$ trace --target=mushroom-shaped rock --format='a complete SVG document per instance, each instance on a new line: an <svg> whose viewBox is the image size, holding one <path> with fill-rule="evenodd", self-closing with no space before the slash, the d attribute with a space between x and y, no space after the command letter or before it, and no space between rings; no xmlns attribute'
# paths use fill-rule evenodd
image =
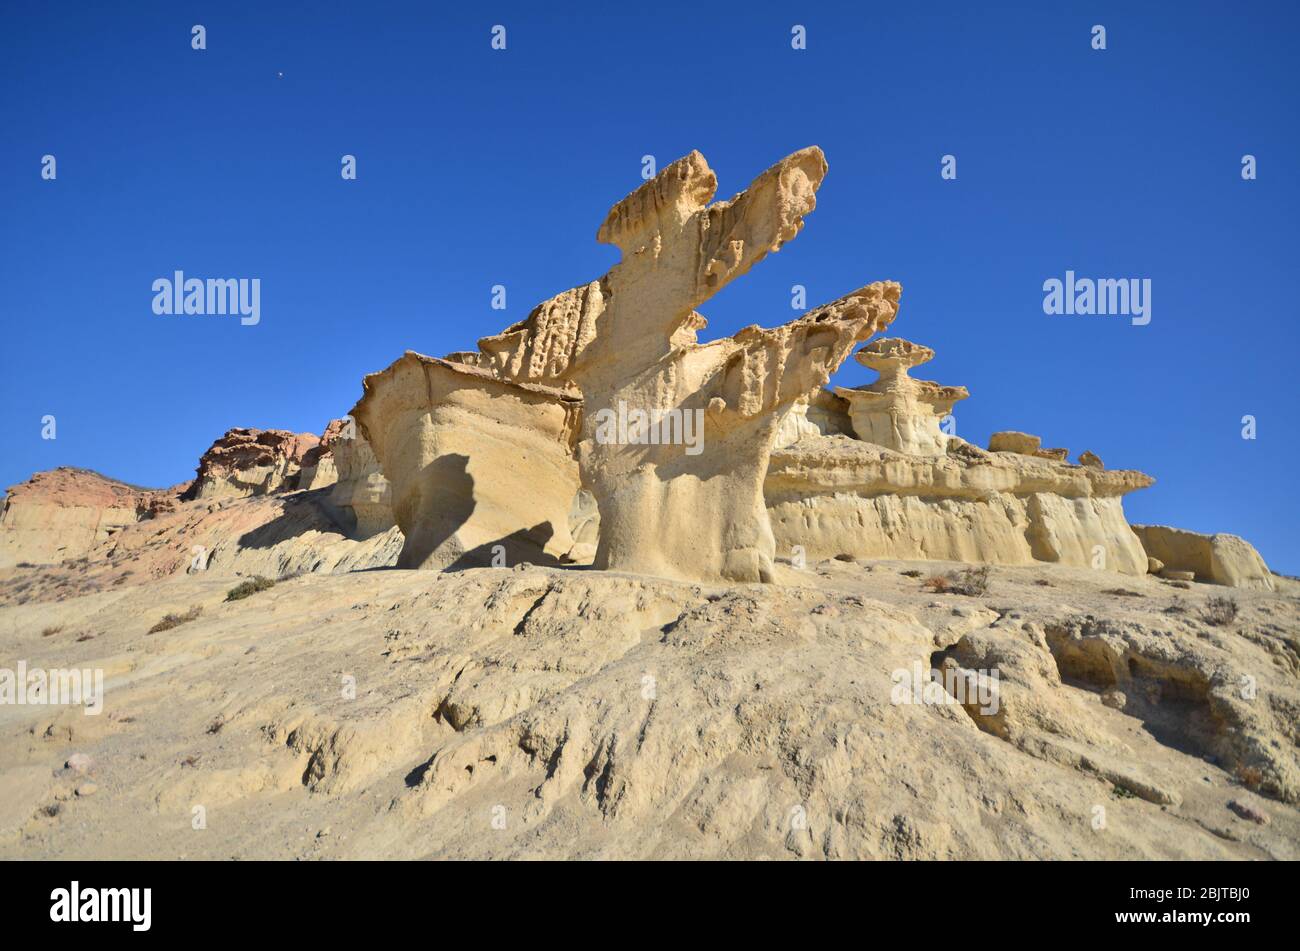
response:
<svg viewBox="0 0 1300 951"><path fill-rule="evenodd" d="M871 343L856 354L858 362L878 372L880 376L874 383L858 388L836 388L834 393L849 402L849 414L858 439L911 455L937 456L946 453L949 436L941 430L941 420L950 413L955 402L970 396L965 386L949 386L910 377L908 371L932 359L935 351L927 347L897 338L884 338Z"/></svg>

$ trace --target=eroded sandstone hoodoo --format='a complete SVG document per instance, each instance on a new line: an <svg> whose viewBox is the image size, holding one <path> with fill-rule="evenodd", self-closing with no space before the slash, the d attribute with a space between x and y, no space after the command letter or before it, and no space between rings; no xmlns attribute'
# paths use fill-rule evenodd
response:
<svg viewBox="0 0 1300 951"><path fill-rule="evenodd" d="M882 338L861 349L856 356L858 362L878 372L880 379L866 386L857 388L835 388L835 394L848 401L850 418L857 438L901 452L921 456L936 456L945 454L948 438L941 428L941 422L951 411L954 403L970 396L965 387L940 385L934 382L910 378L908 370L932 360L934 353L932 349L899 338Z"/></svg>
<svg viewBox="0 0 1300 951"><path fill-rule="evenodd" d="M538 306L527 319L479 343L478 352L452 354L449 359L485 370L500 378L566 389L583 395L584 409L578 452L582 484L595 500L601 519L595 566L682 578L748 581L770 579L775 548L761 489L769 451L785 409L825 382L856 344L886 327L897 313L900 286L892 282L874 283L774 330L750 326L729 338L698 345L695 334L707 324L696 308L800 232L828 166L816 147L797 151L770 168L734 199L710 204L718 182L698 151L672 163L611 210L596 237L623 250L623 260L601 279L563 293ZM657 430L604 426L615 413L671 422ZM695 446L664 435L691 423L699 427Z"/></svg>
<svg viewBox="0 0 1300 951"><path fill-rule="evenodd" d="M778 439L765 482L765 492L776 540L783 555L799 549L809 559L846 554L863 558L923 559L1002 564L1054 563L1145 575L1148 556L1123 515L1121 496L1155 481L1141 472L1066 464L1062 450L1041 450L1039 437L1011 431L994 433L988 453L941 429L940 420L968 391L910 378L906 371L933 358L931 349L898 339L880 339L858 353L859 361L881 372L881 380L860 389L835 388L840 419L824 392L812 398L822 412L783 426L788 439Z"/></svg>
<svg viewBox="0 0 1300 951"><path fill-rule="evenodd" d="M405 539L398 568L446 568L490 564L501 555L510 566L523 561L555 564L570 551L569 512L579 486L573 447L582 400L552 387L506 380L482 369L409 352L388 368L364 378L365 396L351 412L391 484L392 511Z"/></svg>

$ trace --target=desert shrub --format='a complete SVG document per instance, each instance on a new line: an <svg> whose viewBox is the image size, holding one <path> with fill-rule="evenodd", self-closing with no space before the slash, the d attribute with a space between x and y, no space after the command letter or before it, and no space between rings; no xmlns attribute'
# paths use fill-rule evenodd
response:
<svg viewBox="0 0 1300 951"><path fill-rule="evenodd" d="M900 571L902 576L916 578L921 577L922 572L914 569Z"/></svg>
<svg viewBox="0 0 1300 951"><path fill-rule="evenodd" d="M242 582L227 593L225 600L229 602L239 600L268 589L275 585L275 581L259 575Z"/></svg>
<svg viewBox="0 0 1300 951"><path fill-rule="evenodd" d="M982 566L944 575L935 575L928 578L922 583L923 588L936 593L949 593L970 596L981 596L987 593L990 570L988 566Z"/></svg>
<svg viewBox="0 0 1300 951"><path fill-rule="evenodd" d="M41 633L41 637L50 637L59 633L64 629L62 625L50 626L43 629Z"/></svg>
<svg viewBox="0 0 1300 951"><path fill-rule="evenodd" d="M202 607L196 604L183 614L168 613L146 633L152 634L172 629L182 624L194 620L202 614Z"/></svg>
<svg viewBox="0 0 1300 951"><path fill-rule="evenodd" d="M1235 601L1229 598L1216 596L1209 599L1202 614L1202 618L1206 623L1217 626L1227 625L1235 619L1238 613L1238 607Z"/></svg>
<svg viewBox="0 0 1300 951"><path fill-rule="evenodd" d="M1146 597L1142 593L1122 588L1105 589L1102 593L1109 595L1123 597Z"/></svg>
<svg viewBox="0 0 1300 951"><path fill-rule="evenodd" d="M1045 578L1035 579L1034 583L1035 585L1045 587L1054 587L1054 584Z"/></svg>
<svg viewBox="0 0 1300 951"><path fill-rule="evenodd" d="M1242 764L1235 769L1235 775L1239 782L1248 787L1257 790L1264 780L1264 775L1262 771L1256 767Z"/></svg>

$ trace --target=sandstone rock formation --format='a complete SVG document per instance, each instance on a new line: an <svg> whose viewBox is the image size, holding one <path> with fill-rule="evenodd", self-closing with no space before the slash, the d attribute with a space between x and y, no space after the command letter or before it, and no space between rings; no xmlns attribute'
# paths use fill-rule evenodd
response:
<svg viewBox="0 0 1300 951"><path fill-rule="evenodd" d="M379 464L370 445L354 426L349 426L344 435L331 442L331 448L337 477L330 496L332 503L343 512L353 535L358 538L368 538L388 530L396 524L392 507L391 486L380 470Z"/></svg>
<svg viewBox="0 0 1300 951"><path fill-rule="evenodd" d="M304 453L300 465L296 488L304 490L315 490L332 486L337 483L339 475L334 455L334 445L346 432L355 432L355 425L348 417L332 420L328 423L317 444Z"/></svg>
<svg viewBox="0 0 1300 951"><path fill-rule="evenodd" d="M391 489L368 442L356 429L355 423L349 416L330 421L318 444L304 455L297 487L304 490L331 489L329 498L349 532L358 538L367 538L389 529L395 524L391 503Z"/></svg>
<svg viewBox="0 0 1300 951"><path fill-rule="evenodd" d="M853 430L847 414L845 401L827 390L819 388L812 393L795 401L787 410L778 427L772 448L783 448L808 435L842 435L853 436Z"/></svg>
<svg viewBox="0 0 1300 951"><path fill-rule="evenodd" d="M569 531L569 512L580 484L573 451L582 400L552 386L503 378L484 369L408 352L386 370L364 378L365 395L351 413L378 458L391 485L392 510L406 540L397 566L405 568L444 568L491 564L498 555L511 565L524 561L555 564L574 546Z"/></svg>
<svg viewBox="0 0 1300 951"><path fill-rule="evenodd" d="M770 578L775 546L761 492L767 454L786 408L826 382L855 344L887 326L896 314L900 288L894 283L875 283L774 330L747 327L734 336L700 346L695 336L707 323L696 308L799 232L827 168L820 149L808 148L782 159L732 200L710 204L718 182L698 151L674 162L611 209L596 238L621 248L623 260L601 279L558 295L535 308L526 320L479 342L478 352L451 353L447 361L480 371L460 377L460 387L487 379L544 389L558 406L562 392L584 400L577 454L582 487L594 498L601 519L595 566L681 578L758 580ZM415 508L430 501L429 493L408 492L430 460L411 446L443 441L436 424L408 419L400 435L376 405L389 384L370 376L365 398L355 411L393 485L396 515L403 528L421 518L469 517L467 502L436 516L420 515ZM516 508L508 523L554 522L555 502L544 490L535 507L513 492L502 501ZM430 563L427 541L403 564Z"/></svg>
<svg viewBox="0 0 1300 951"><path fill-rule="evenodd" d="M250 428L235 428L228 431L202 455L195 480L185 494L186 500L240 497L267 494L278 490L296 488L299 471L305 454L320 443L318 437L309 433L296 434L283 430L262 430Z"/></svg>
<svg viewBox="0 0 1300 951"><path fill-rule="evenodd" d="M83 557L97 545L125 527L173 507L184 485L168 490L146 489L111 479L89 470L63 467L35 474L25 483L8 488L0 514L0 569L21 563L48 564Z"/></svg>
<svg viewBox="0 0 1300 951"><path fill-rule="evenodd" d="M1165 571L1192 572L1196 580L1234 587L1274 590L1274 577L1259 554L1247 541L1237 536L1220 533L1208 535L1166 526L1146 525L1132 525L1148 555L1162 563Z"/></svg>
<svg viewBox="0 0 1300 951"><path fill-rule="evenodd" d="M953 436L946 457L907 458L877 445L818 435L774 451L764 488L780 553L787 558L797 545L809 559L845 554L860 558L932 559L995 564L1029 564L1037 561L1098 568L1132 574L1147 574L1147 555L1124 519L1121 497L1154 481L1140 472L1065 466L1018 455L990 454L984 460L964 454L975 448Z"/></svg>
<svg viewBox="0 0 1300 951"><path fill-rule="evenodd" d="M823 390L809 405L820 406L817 416L795 407L776 441L765 482L765 496L779 550L783 556L929 559L999 564L1058 563L1141 575L1147 572L1147 555L1123 516L1121 497L1154 481L1140 472L1068 465L1063 450L1041 450L1039 437L1012 431L994 433L988 453L942 430L939 422L968 391L910 378L907 370L932 358L933 350L907 341L882 338L860 351L859 361L880 371L881 380L858 389L835 388L832 403Z"/></svg>
<svg viewBox="0 0 1300 951"><path fill-rule="evenodd" d="M932 359L935 352L931 349L899 338L882 338L861 349L856 357L859 363L877 371L880 376L876 382L860 388L835 388L834 392L849 402L849 414L855 435L858 439L900 452L920 456L942 456L946 451L948 437L940 428L941 421L950 413L955 402L970 396L965 387L941 386L935 382L912 379L907 371Z"/></svg>
<svg viewBox="0 0 1300 951"><path fill-rule="evenodd" d="M1016 431L1000 431L992 434L989 441L988 448L990 452L1008 452L1032 456L1037 453L1041 444L1041 437Z"/></svg>

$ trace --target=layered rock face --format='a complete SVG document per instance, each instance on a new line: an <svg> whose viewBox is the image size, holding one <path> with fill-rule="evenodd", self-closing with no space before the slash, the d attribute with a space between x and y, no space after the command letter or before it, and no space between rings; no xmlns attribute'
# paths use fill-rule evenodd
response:
<svg viewBox="0 0 1300 951"><path fill-rule="evenodd" d="M731 200L711 204L717 178L697 151L669 165L612 209L596 237L623 250L622 261L601 279L559 295L536 308L525 321L479 343L479 352L452 354L449 359L483 369L500 378L567 389L583 395L584 409L578 451L582 485L594 499L601 519L595 566L679 578L751 581L770 579L775 546L761 490L768 452L785 409L826 381L855 345L890 324L898 310L899 284L874 283L774 330L747 327L733 337L701 345L695 336L707 323L696 308L798 233L828 167L820 150L811 147L784 158Z"/></svg>
<svg viewBox="0 0 1300 951"><path fill-rule="evenodd" d="M863 558L920 559L1002 564L1047 562L1145 575L1148 555L1124 518L1121 496L1155 481L1141 472L1068 465L1059 455L1039 450L1039 439L1019 433L1000 433L990 444L998 451L986 452L942 431L939 422L968 391L910 378L906 371L932 358L934 351L907 341L886 338L862 349L859 361L881 372L880 380L864 388L834 390L841 402L840 420L822 395L817 421L804 411L804 421L785 425L792 442L777 441L765 482L765 495L779 549L784 556L800 550L810 559L845 554Z"/></svg>
<svg viewBox="0 0 1300 951"><path fill-rule="evenodd" d="M1272 591L1275 585L1272 574L1258 552L1247 542L1238 536L1220 533L1209 535L1164 526L1132 525L1148 555L1162 562L1165 570L1193 572L1196 580L1230 586Z"/></svg>
<svg viewBox="0 0 1300 951"><path fill-rule="evenodd" d="M553 387L509 381L483 369L408 352L387 369L364 379L365 396L351 412L391 483L392 512L406 539L397 566L407 568L447 568L506 562L557 563L573 547L568 514L580 485L573 450L582 400Z"/></svg>
<svg viewBox="0 0 1300 951"><path fill-rule="evenodd" d="M391 502L391 489L368 442L356 429L355 423L349 416L330 421L318 444L304 455L297 487L306 490L330 488L329 500L352 536L362 540L389 529L395 525Z"/></svg>
<svg viewBox="0 0 1300 951"><path fill-rule="evenodd" d="M63 467L35 474L28 481L8 489L0 515L0 569L21 563L50 564L83 557L98 544L127 526L174 507L182 485L169 490L150 490L117 481L88 470Z"/></svg>
<svg viewBox="0 0 1300 951"><path fill-rule="evenodd" d="M262 430L250 428L235 428L228 431L201 456L196 478L186 493L186 500L241 497L267 494L278 490L298 488L297 480L305 455L319 444L319 437L309 433L296 434L283 430Z"/></svg>
<svg viewBox="0 0 1300 951"><path fill-rule="evenodd" d="M392 528L396 524L392 506L391 486L380 469L379 463L370 445L364 437L350 428L348 434L332 442L331 447L337 478L330 495L332 503L350 519L350 527L355 538L368 538Z"/></svg>

